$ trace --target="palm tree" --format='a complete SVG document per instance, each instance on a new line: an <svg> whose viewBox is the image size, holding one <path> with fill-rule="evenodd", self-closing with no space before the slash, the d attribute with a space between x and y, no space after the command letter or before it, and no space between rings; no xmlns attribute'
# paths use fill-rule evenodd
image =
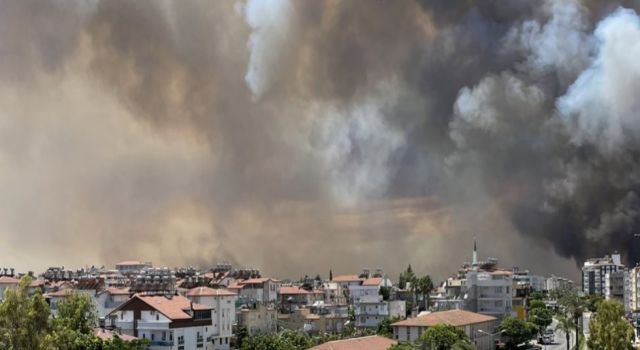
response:
<svg viewBox="0 0 640 350"><path fill-rule="evenodd" d="M573 330L577 328L575 323L572 317L570 316L563 315L559 315L557 318L558 323L556 326L556 330L560 330L564 332L565 333L567 350L570 350L570 335L572 331Z"/></svg>
<svg viewBox="0 0 640 350"><path fill-rule="evenodd" d="M422 295L422 301L424 310L428 310L430 302L429 297L430 299L430 293L433 288L433 283L431 277L428 275L417 279L416 282L416 291Z"/></svg>

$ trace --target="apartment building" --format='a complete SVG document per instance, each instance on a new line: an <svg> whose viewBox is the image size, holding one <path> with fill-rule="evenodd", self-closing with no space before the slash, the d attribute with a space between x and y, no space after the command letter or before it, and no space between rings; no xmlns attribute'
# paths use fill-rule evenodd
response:
<svg viewBox="0 0 640 350"><path fill-rule="evenodd" d="M470 311L495 317L500 319L506 316L512 315L512 276L511 271L500 270L490 271L486 271L472 270L467 273L466 284L466 294L465 298L464 309Z"/></svg>
<svg viewBox="0 0 640 350"><path fill-rule="evenodd" d="M586 260L582 268L582 290L587 295L595 295L606 296L606 277L607 273L616 272L625 268L622 264L620 254L614 254L610 256L607 255L601 258L593 258Z"/></svg>
<svg viewBox="0 0 640 350"><path fill-rule="evenodd" d="M278 330L278 321L277 317L278 315L277 311L274 307L260 303L251 303L240 308L237 314L238 324L239 326L244 327L249 335L267 334L275 332Z"/></svg>
<svg viewBox="0 0 640 350"><path fill-rule="evenodd" d="M249 301L255 301L261 303L275 303L278 299L278 291L281 285L281 281L271 278L251 278L249 279L237 281L234 286L228 289L235 289L241 299Z"/></svg>
<svg viewBox="0 0 640 350"><path fill-rule="evenodd" d="M214 289L206 287L197 287L188 291L186 295L192 302L208 306L212 308L212 328L210 332L211 341L214 345L213 349L218 350L226 350L230 349L230 341L233 335L233 326L236 320L235 309L235 305L237 298L237 294L225 289Z"/></svg>
<svg viewBox="0 0 640 350"><path fill-rule="evenodd" d="M136 294L126 302L118 307L108 315L105 324L106 328L117 329L123 334L150 340L150 350L190 350L195 349L214 350L221 348L212 342L213 330L212 307L195 303L183 296L141 295Z"/></svg>
<svg viewBox="0 0 640 350"><path fill-rule="evenodd" d="M385 318L402 317L406 316L406 306L405 301L401 300L389 301L384 301L381 295L366 295L361 297L353 303L355 315L355 325L359 328L374 328L378 326L379 322Z"/></svg>

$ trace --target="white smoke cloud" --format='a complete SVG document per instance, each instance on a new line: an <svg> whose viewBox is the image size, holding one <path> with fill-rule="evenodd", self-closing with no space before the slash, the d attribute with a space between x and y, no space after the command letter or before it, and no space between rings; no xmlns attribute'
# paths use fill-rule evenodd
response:
<svg viewBox="0 0 640 350"><path fill-rule="evenodd" d="M614 153L626 147L633 147L631 143L637 143L640 130L640 101L637 97L637 91L640 91L640 39L640 20L634 10L619 9L599 23L595 31L595 37L599 46L597 56L590 67L582 73L569 89L567 94L558 100L557 107L564 122L572 136L571 140L576 144L593 144L602 152L606 154Z"/></svg>
<svg viewBox="0 0 640 350"><path fill-rule="evenodd" d="M290 27L290 20L293 10L290 0L248 0L245 9L245 19L247 23L253 30L249 38L248 45L250 56L245 80L256 99L260 98L269 87L272 77L278 74L276 67L280 67L280 60L284 54Z"/></svg>
<svg viewBox="0 0 640 350"><path fill-rule="evenodd" d="M575 78L590 62L590 55L593 49L591 37L587 32L589 27L588 12L584 6L577 0L548 0L545 4L545 11L550 18L546 23L542 23L537 20L527 20L521 26L513 28L506 38L505 45L507 49L523 50L529 54L523 67L528 74L538 74L547 72L555 69L564 87L572 82Z"/></svg>

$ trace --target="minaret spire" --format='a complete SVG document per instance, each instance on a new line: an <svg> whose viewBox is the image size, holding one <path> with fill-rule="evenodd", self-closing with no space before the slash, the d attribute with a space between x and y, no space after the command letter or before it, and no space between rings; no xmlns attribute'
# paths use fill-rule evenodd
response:
<svg viewBox="0 0 640 350"><path fill-rule="evenodd" d="M476 238L474 235L474 243L473 254L473 258L472 265L475 266L476 266L478 262L477 259L477 245Z"/></svg>

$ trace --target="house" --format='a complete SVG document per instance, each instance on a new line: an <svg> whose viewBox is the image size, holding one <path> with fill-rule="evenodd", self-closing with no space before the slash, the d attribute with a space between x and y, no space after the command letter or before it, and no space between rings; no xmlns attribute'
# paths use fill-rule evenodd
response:
<svg viewBox="0 0 640 350"><path fill-rule="evenodd" d="M277 310L274 307L254 302L247 305L241 308L238 313L238 325L245 328L247 331L248 335L268 334L276 332L278 328Z"/></svg>
<svg viewBox="0 0 640 350"><path fill-rule="evenodd" d="M94 304L95 304L99 319L103 319L116 308L128 300L132 294L129 288L116 288L112 287L98 292L93 296Z"/></svg>
<svg viewBox="0 0 640 350"><path fill-rule="evenodd" d="M293 310L293 312L284 314L278 314L278 322L285 329L302 331L313 334L324 333L340 333L345 329L345 324L348 320L348 314L326 313L314 313L312 308L305 307Z"/></svg>
<svg viewBox="0 0 640 350"><path fill-rule="evenodd" d="M235 322L235 305L237 298L237 294L226 289L216 289L205 287L196 287L187 292L186 297L193 302L211 307L212 311L213 326L211 332L211 340L214 345L213 349L218 350L226 350L230 349L230 344L233 334L232 329Z"/></svg>
<svg viewBox="0 0 640 350"><path fill-rule="evenodd" d="M17 288L19 284L19 280L13 277L7 276L1 276L0 279L0 303L3 300L5 291L9 289L17 289Z"/></svg>
<svg viewBox="0 0 640 350"><path fill-rule="evenodd" d="M150 350L185 350L196 349L213 350L218 348L212 341L213 330L212 307L195 303L185 297L168 295L142 295L136 294L126 302L115 309L108 315L105 324L106 328L117 329L123 334L150 340Z"/></svg>
<svg viewBox="0 0 640 350"><path fill-rule="evenodd" d="M280 286L280 281L272 278L251 278L245 280L237 281L238 286L242 286L239 292L239 296L246 300L253 300L262 303L275 303L278 298L278 290Z"/></svg>
<svg viewBox="0 0 640 350"><path fill-rule="evenodd" d="M390 301L384 301L381 295L361 296L354 304L355 317L356 327L361 328L375 328L384 318L404 317L406 314L406 306L405 301L400 300Z"/></svg>
<svg viewBox="0 0 640 350"><path fill-rule="evenodd" d="M397 341L376 335L377 336L370 336L332 341L310 348L309 350L386 350L398 343Z"/></svg>
<svg viewBox="0 0 640 350"><path fill-rule="evenodd" d="M419 339L423 332L429 327L441 324L449 325L457 327L463 330L478 350L489 350L495 347L493 334L497 325L497 318L490 316L463 310L450 310L428 313L417 317L393 323L392 325L395 339L401 342L413 342Z"/></svg>

